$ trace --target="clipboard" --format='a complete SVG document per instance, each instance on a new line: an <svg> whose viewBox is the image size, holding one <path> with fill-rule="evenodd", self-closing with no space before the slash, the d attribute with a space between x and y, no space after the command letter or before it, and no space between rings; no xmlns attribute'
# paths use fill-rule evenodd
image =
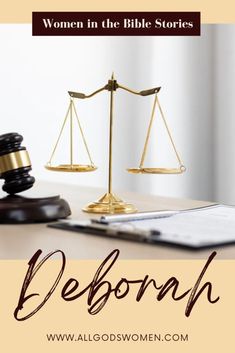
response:
<svg viewBox="0 0 235 353"><path fill-rule="evenodd" d="M67 220L48 225L49 227L64 230L66 230L98 236L103 236L122 240L133 241L155 245L166 245L194 250L198 250L228 245L235 244L235 207L224 205L213 205L195 209L181 211L170 217L135 220L132 222L115 222L103 224L98 222L86 221L79 221Z"/></svg>

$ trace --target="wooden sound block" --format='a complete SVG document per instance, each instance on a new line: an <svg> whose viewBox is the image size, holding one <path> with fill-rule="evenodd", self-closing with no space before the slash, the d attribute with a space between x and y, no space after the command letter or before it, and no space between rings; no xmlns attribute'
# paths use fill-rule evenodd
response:
<svg viewBox="0 0 235 353"><path fill-rule="evenodd" d="M0 224L10 224L33 223L41 223L55 221L55 220L68 217L71 213L70 208L66 200L62 199L58 195L54 196L39 198L34 198L15 195L10 195L0 199Z"/></svg>

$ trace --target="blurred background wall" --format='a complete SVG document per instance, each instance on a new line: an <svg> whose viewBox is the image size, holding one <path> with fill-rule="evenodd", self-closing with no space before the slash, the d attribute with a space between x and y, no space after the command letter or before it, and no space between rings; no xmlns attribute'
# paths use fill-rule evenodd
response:
<svg viewBox="0 0 235 353"><path fill-rule="evenodd" d="M179 197L201 199L235 204L235 190L233 181L235 177L235 144L234 140L235 122L235 25L202 25L202 37L31 37L31 25L0 25L0 133L15 131L23 134L33 162L33 173L38 179L56 181L81 185L105 187L107 180L109 98L107 93L103 93L91 100L77 101L76 105L94 162L99 168L96 172L83 174L56 173L45 170L44 166L50 156L66 112L69 101L67 90L73 90L88 93L104 85L114 70L118 82L137 90L161 86L159 98L175 140L176 145L188 170L182 175L134 175L126 173L126 168L138 166L143 148L153 101L153 97L136 97L119 90L115 95L114 155L114 187L117 189ZM177 162L157 111L145 165L151 167L160 166L177 167ZM67 139L68 131L65 131L55 162L64 163L68 161L69 145ZM79 142L75 145L77 152L77 162L88 163L78 130L74 132Z"/></svg>

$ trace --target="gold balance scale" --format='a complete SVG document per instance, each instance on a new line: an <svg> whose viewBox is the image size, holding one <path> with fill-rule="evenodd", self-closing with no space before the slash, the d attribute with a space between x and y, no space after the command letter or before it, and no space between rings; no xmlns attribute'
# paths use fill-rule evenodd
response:
<svg viewBox="0 0 235 353"><path fill-rule="evenodd" d="M83 131L78 116L74 102L74 99L86 99L91 98L97 94L106 91L110 92L109 145L108 185L108 191L97 201L89 204L82 210L89 213L109 214L128 213L138 212L135 206L122 200L112 192L112 160L113 138L114 103L114 93L117 89L121 89L133 94L141 96L145 96L154 95L154 101L144 147L139 166L136 168L130 168L126 170L130 173L137 174L182 174L186 169L182 162L174 142L163 112L157 95L160 90L160 87L150 89L137 92L118 83L113 75L106 85L100 88L88 95L81 93L69 91L70 101L68 109L61 129L57 140L49 161L45 167L50 171L69 172L75 173L78 172L89 172L94 171L98 168L93 163ZM179 168L154 168L144 167L144 163L152 126L155 114L156 107L158 107L160 113L179 164ZM53 165L52 161L61 138L63 131L68 120L70 121L70 163L68 164ZM89 160L89 164L85 165L74 163L73 142L73 127L74 119L76 119Z"/></svg>

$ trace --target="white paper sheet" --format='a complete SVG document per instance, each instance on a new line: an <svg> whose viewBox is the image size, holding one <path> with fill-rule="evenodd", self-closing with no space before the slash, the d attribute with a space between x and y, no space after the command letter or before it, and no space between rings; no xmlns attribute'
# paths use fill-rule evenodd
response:
<svg viewBox="0 0 235 353"><path fill-rule="evenodd" d="M132 228L132 227L144 230L158 230L162 233L156 237L161 241L166 241L171 243L184 245L194 247L210 246L226 243L235 242L235 207L220 205L215 205L217 206L208 207L187 211L183 211L171 217L149 220L143 220L131 222L122 225L122 228ZM120 223L116 223L112 225L120 227Z"/></svg>

